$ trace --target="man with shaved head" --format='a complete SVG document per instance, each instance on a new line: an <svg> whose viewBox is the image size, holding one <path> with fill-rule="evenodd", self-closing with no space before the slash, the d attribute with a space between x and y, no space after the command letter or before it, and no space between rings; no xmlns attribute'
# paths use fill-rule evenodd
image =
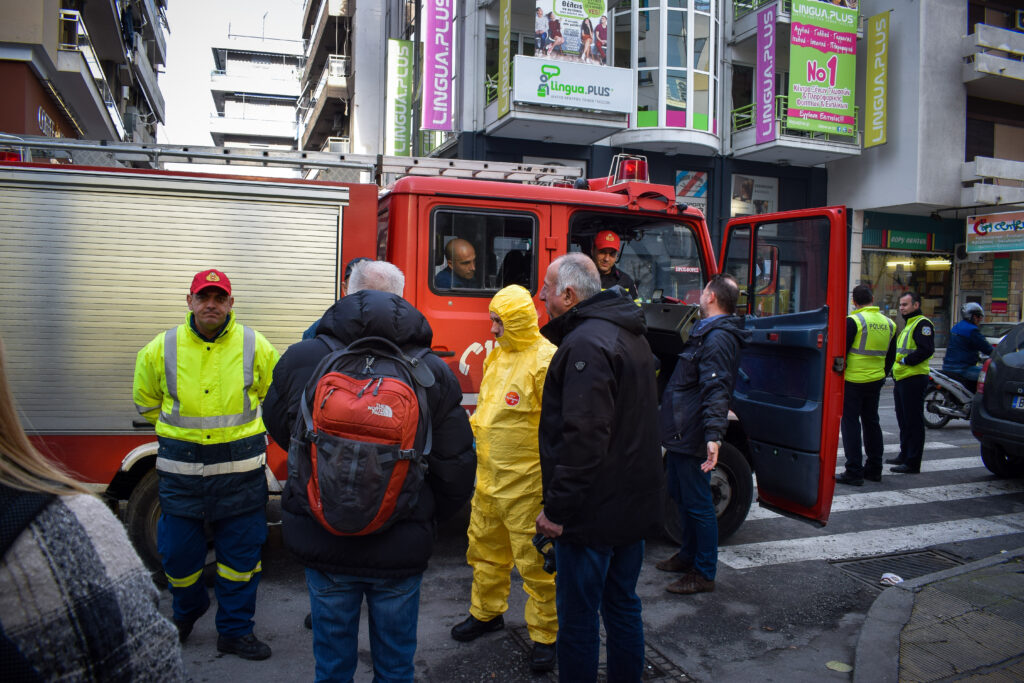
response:
<svg viewBox="0 0 1024 683"><path fill-rule="evenodd" d="M446 268L435 275L435 286L440 289L465 288L475 288L477 285L475 281L476 257L475 249L469 241L459 238L454 238L445 245Z"/></svg>

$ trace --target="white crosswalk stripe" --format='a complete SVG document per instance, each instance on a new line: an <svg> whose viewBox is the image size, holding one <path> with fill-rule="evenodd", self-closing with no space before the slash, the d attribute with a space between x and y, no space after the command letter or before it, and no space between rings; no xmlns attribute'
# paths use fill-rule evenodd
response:
<svg viewBox="0 0 1024 683"><path fill-rule="evenodd" d="M728 546L719 549L719 561L727 566L738 569L811 560L822 560L900 552L942 543L950 543L1024 532L1024 513L1013 513L985 518L973 518L858 532Z"/></svg>
<svg viewBox="0 0 1024 683"><path fill-rule="evenodd" d="M956 458L949 458L934 460L929 460L926 453L925 458L922 462L922 473L956 470L971 468L980 468L984 466L979 455ZM845 470L845 464L841 462L837 464L836 471L837 475ZM891 475L896 476L898 473L892 473L887 468L884 472L885 477Z"/></svg>
<svg viewBox="0 0 1024 683"><path fill-rule="evenodd" d="M966 446L972 446L970 443L962 445L958 445L941 442L927 442L925 445L925 458L929 452L936 450L959 448ZM886 444L884 447L884 453L899 453L900 447L898 443L896 444ZM845 451L843 447L837 448L837 458L841 458L845 457ZM977 442L973 442L973 446L977 446Z"/></svg>
<svg viewBox="0 0 1024 683"><path fill-rule="evenodd" d="M1024 492L1024 480L997 480L988 482L979 482L907 489L903 490L874 491L836 496L833 500L832 513L856 511L896 506L962 500L978 497L1010 494ZM779 518L781 516L765 508L753 505L746 520Z"/></svg>

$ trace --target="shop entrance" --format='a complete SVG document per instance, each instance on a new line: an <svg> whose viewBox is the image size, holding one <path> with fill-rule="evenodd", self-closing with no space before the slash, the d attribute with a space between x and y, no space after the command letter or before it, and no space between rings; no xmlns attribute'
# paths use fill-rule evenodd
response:
<svg viewBox="0 0 1024 683"><path fill-rule="evenodd" d="M935 331L935 345L941 348L947 345L950 326L950 309L953 274L951 257L947 254L936 253L872 250L864 249L861 270L861 282L872 287L874 298L881 312L893 319L901 328L903 323L898 311L898 299L906 291L916 291L920 295L922 313L932 321Z"/></svg>

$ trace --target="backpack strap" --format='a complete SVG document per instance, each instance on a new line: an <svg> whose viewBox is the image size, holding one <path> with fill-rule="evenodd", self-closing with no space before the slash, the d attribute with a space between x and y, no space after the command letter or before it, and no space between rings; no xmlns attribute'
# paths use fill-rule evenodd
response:
<svg viewBox="0 0 1024 683"><path fill-rule="evenodd" d="M53 494L20 490L0 483L0 558L4 555L26 527L30 524L55 497ZM12 681L41 682L43 679L3 630L0 623L0 662L4 663L5 678Z"/></svg>

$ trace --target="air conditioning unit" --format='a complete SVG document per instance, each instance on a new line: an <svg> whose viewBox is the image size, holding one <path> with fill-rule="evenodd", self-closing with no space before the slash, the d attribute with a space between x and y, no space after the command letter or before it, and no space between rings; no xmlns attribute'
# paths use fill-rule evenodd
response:
<svg viewBox="0 0 1024 683"><path fill-rule="evenodd" d="M982 262L983 256L981 253L968 253L965 242L955 245L954 260L956 264L973 263L978 263Z"/></svg>

